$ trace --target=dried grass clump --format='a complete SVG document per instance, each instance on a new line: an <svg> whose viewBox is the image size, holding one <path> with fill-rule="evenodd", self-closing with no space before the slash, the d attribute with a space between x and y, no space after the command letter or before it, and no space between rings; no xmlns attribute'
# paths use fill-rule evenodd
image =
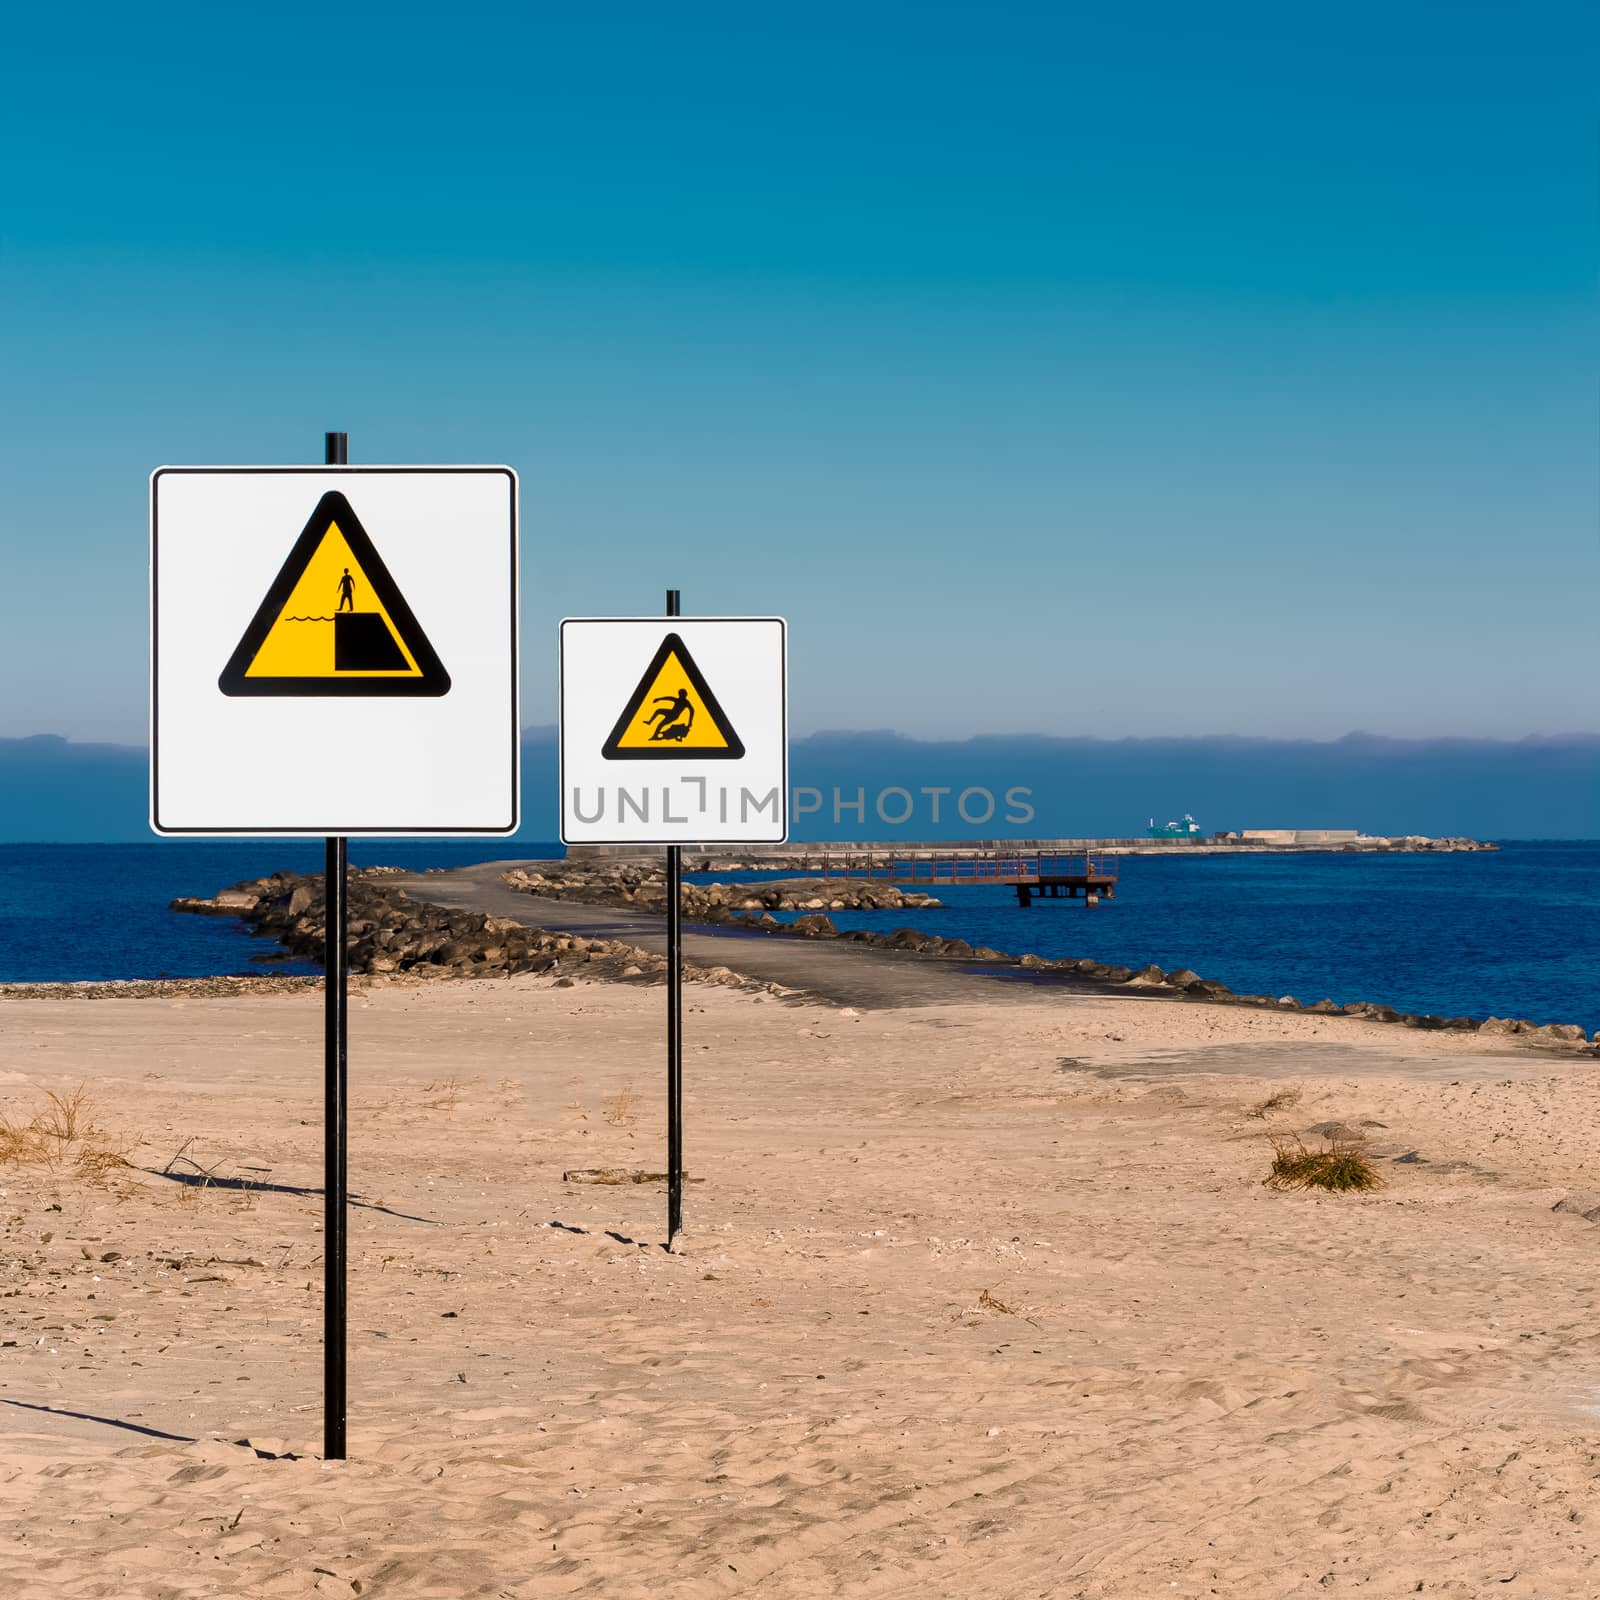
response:
<svg viewBox="0 0 1600 1600"><path fill-rule="evenodd" d="M132 1165L122 1152L106 1147L91 1147L81 1151L74 1165L76 1175L88 1183L99 1184L107 1183L113 1174L125 1169L131 1170Z"/></svg>
<svg viewBox="0 0 1600 1600"><path fill-rule="evenodd" d="M613 1126L627 1127L635 1120L640 1097L630 1083L613 1095L606 1097L602 1100L602 1110L605 1120Z"/></svg>
<svg viewBox="0 0 1600 1600"><path fill-rule="evenodd" d="M44 1136L62 1146L76 1142L88 1134L91 1120L91 1106L81 1082L77 1089L67 1093L46 1091L46 1109L35 1121Z"/></svg>
<svg viewBox="0 0 1600 1600"><path fill-rule="evenodd" d="M46 1160L46 1148L41 1133L31 1124L16 1124L0 1116L0 1164L35 1164Z"/></svg>
<svg viewBox="0 0 1600 1600"><path fill-rule="evenodd" d="M1254 1106L1250 1107L1247 1114L1252 1117L1263 1120L1273 1113L1289 1109L1298 1103L1302 1096L1302 1091L1298 1088L1285 1088L1275 1092Z"/></svg>
<svg viewBox="0 0 1600 1600"><path fill-rule="evenodd" d="M1274 1157L1270 1173L1264 1182L1267 1187L1281 1192L1316 1188L1334 1192L1375 1190L1382 1186L1382 1179L1357 1143L1348 1140L1330 1139L1323 1150L1309 1150L1298 1136L1273 1139Z"/></svg>
<svg viewBox="0 0 1600 1600"><path fill-rule="evenodd" d="M129 1166L124 1152L106 1141L106 1136L93 1126L93 1107L82 1083L74 1091L46 1091L44 1104L27 1123L15 1122L0 1114L0 1164L43 1166L58 1171L70 1170L87 1182L102 1183L115 1171Z"/></svg>
<svg viewBox="0 0 1600 1600"><path fill-rule="evenodd" d="M449 1115L453 1115L461 1098L462 1084L452 1075L444 1079L431 1082L425 1085L422 1092L426 1097L422 1102L423 1108L429 1110L443 1110Z"/></svg>

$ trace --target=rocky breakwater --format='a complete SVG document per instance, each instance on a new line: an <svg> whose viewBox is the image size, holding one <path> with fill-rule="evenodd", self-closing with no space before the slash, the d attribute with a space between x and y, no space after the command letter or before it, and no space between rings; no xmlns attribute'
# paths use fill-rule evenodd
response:
<svg viewBox="0 0 1600 1600"><path fill-rule="evenodd" d="M1498 851L1498 844L1464 837L1391 836L1373 838L1342 846L1342 850L1368 853L1469 852Z"/></svg>
<svg viewBox="0 0 1600 1600"><path fill-rule="evenodd" d="M530 927L517 921L446 908L415 900L385 880L391 869L377 868L354 872L349 876L347 955L351 972L370 982L502 978L559 971L558 985L582 978L653 983L666 981L664 958L621 941L589 939ZM241 882L208 898L181 898L170 903L173 911L237 917L296 957L321 963L324 956L325 894L323 876L282 873ZM686 979L741 986L746 980L727 969L685 965Z"/></svg>
<svg viewBox="0 0 1600 1600"><path fill-rule="evenodd" d="M562 954L571 952L580 941L479 914L450 910L416 901L378 876L357 871L349 875L347 956L352 972L372 974L408 973L418 977L502 976L550 970ZM181 898L170 903L173 911L236 916L294 956L321 963L324 958L325 894L323 876L278 873L266 878L244 881L209 898Z"/></svg>
<svg viewBox="0 0 1600 1600"><path fill-rule="evenodd" d="M1307 1004L1290 995L1239 994L1219 981L1206 979L1188 967L1164 970L1153 964L1137 970L1087 957L1051 959L1032 954L1016 955L907 927L885 933L861 929L841 931L826 914L807 914L784 924L770 914L743 912L727 920L762 932L817 939L834 939L934 958L953 959L982 965L1012 967L1048 981L1052 976L1096 988L1127 988L1189 1001L1348 1017L1427 1031L1457 1031L1512 1038L1521 1043L1594 1052L1600 1045L1600 1029L1591 1038L1579 1024L1538 1024L1526 1019L1455 1017L1405 1012L1383 1004L1361 1001L1340 1004L1326 998Z"/></svg>
<svg viewBox="0 0 1600 1600"><path fill-rule="evenodd" d="M937 898L871 880L794 879L754 883L684 884L681 902L682 915L694 920L715 923L739 919L739 913L790 910L810 912L851 909L899 911L942 908ZM509 886L532 895L665 913L667 883L660 867L635 863L567 865L563 863L541 863L536 866L511 869L502 876Z"/></svg>

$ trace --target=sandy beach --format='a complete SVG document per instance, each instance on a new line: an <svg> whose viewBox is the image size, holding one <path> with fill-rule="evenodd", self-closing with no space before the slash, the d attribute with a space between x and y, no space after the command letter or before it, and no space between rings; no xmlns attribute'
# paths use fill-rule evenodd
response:
<svg viewBox="0 0 1600 1600"><path fill-rule="evenodd" d="M324 1464L320 1452L320 997L0 1001L0 1111L17 1124L82 1083L95 1147L122 1151L130 1165L85 1175L70 1160L0 1166L6 1266L0 1325L0 1578L9 1597L200 1596L1058 1596L1073 1600L1352 1595L1599 1595L1593 1208L1600 1207L1596 1058L1325 1017L1035 990L864 1010L694 984L686 992L688 1230L682 1254L665 1253L661 1186L566 1183L572 1168L660 1168L662 991L544 977L361 989L352 1000L350 1461ZM1386 1185L1371 1196L1269 1192L1270 1133L1334 1125L1364 1133Z"/></svg>

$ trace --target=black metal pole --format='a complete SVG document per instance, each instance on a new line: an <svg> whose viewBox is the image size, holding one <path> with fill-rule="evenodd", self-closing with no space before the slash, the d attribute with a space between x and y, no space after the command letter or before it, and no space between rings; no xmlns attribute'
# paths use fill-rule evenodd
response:
<svg viewBox="0 0 1600 1600"><path fill-rule="evenodd" d="M667 975L668 1220L667 1247L670 1251L682 1227L683 1153L682 1125L681 896L682 874L681 845L669 844L666 849ZM666 592L666 615L672 618L680 615L680 594L675 588Z"/></svg>
<svg viewBox="0 0 1600 1600"><path fill-rule="evenodd" d="M340 835L325 838L325 1000L324 1237L324 1458L346 1459L346 1350L348 1087L347 1023L347 840ZM330 432L325 435L325 465L345 465L348 461L348 435Z"/></svg>

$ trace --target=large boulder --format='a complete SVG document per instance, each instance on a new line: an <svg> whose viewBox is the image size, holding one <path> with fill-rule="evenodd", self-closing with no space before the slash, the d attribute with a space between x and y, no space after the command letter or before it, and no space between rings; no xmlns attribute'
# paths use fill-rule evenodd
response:
<svg viewBox="0 0 1600 1600"><path fill-rule="evenodd" d="M1584 1043L1586 1038L1585 1031L1581 1026L1568 1024L1547 1024L1535 1029L1535 1036L1541 1039L1556 1042Z"/></svg>

